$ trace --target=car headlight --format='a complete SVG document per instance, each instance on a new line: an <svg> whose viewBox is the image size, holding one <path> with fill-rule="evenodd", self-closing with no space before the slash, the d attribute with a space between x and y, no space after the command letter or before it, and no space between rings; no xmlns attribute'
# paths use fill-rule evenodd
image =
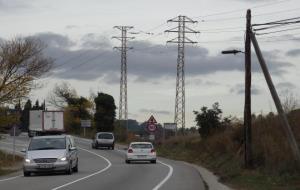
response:
<svg viewBox="0 0 300 190"><path fill-rule="evenodd" d="M63 157L58 160L62 161L66 161L68 159L65 157Z"/></svg>
<svg viewBox="0 0 300 190"><path fill-rule="evenodd" d="M26 163L30 163L32 161L29 159L25 159L25 160Z"/></svg>

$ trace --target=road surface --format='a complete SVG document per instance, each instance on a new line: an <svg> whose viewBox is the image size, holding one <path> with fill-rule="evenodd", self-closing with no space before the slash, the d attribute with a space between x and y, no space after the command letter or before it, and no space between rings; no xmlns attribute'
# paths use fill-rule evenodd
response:
<svg viewBox="0 0 300 190"><path fill-rule="evenodd" d="M75 138L76 143L79 150L79 172L71 175L59 174L45 174L33 175L30 177L23 177L22 171L6 176L0 176L0 190L15 190L19 189L26 190L57 190L59 189L66 190L150 190L205 190L204 184L198 171L192 167L180 162L162 158L158 158L157 164L141 163L126 164L124 157L124 150L120 149L110 150L91 149L91 141L86 139ZM13 139L7 135L5 139L0 140L0 149L11 151L13 146ZM27 146L29 138L23 135L16 138L16 150L20 153L19 151Z"/></svg>

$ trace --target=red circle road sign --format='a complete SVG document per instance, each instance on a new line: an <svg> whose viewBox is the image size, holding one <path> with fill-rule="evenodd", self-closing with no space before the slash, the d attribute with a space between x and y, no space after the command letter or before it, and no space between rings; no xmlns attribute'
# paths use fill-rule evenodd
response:
<svg viewBox="0 0 300 190"><path fill-rule="evenodd" d="M152 124L148 124L147 127L148 131L153 132L155 132L157 128L156 125L157 124L150 123Z"/></svg>

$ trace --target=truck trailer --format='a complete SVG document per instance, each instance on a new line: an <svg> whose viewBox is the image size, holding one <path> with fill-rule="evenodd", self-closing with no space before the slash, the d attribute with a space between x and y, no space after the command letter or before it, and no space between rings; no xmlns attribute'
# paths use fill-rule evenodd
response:
<svg viewBox="0 0 300 190"><path fill-rule="evenodd" d="M30 113L29 125L29 129L28 133L29 137L35 136L48 135L52 134L53 135L57 134L61 134L65 132L64 126L64 122L63 118L64 114L63 111L53 111L35 110L31 110Z"/></svg>

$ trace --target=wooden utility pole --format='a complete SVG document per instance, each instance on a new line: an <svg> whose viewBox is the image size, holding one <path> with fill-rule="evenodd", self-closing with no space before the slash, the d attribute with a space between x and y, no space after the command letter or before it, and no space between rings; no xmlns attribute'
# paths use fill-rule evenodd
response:
<svg viewBox="0 0 300 190"><path fill-rule="evenodd" d="M296 160L300 163L300 153L298 145L291 128L288 122L288 120L285 114L280 101L279 97L272 81L272 79L269 73L267 66L263 57L259 46L254 33L252 32L251 31L250 35L254 48L264 75L270 91L279 115L280 121L283 128L285 132L290 146L292 150Z"/></svg>
<svg viewBox="0 0 300 190"><path fill-rule="evenodd" d="M246 21L247 21L246 26L245 48L245 95L244 116L244 144L245 152L244 156L245 162L245 167L247 168L251 168L252 166L252 132L251 127L252 123L251 112L251 39L250 35L251 31L251 9L247 10Z"/></svg>

